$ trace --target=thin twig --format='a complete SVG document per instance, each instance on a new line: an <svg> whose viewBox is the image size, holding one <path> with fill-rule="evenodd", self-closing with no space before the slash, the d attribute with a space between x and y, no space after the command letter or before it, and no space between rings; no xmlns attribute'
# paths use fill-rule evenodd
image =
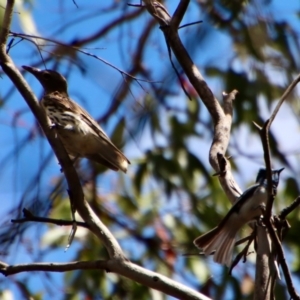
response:
<svg viewBox="0 0 300 300"><path fill-rule="evenodd" d="M145 79L137 78L126 72L118 68L104 59L96 55L83 50L75 46L67 45L61 42L52 39L30 35L22 33L18 33L10 31L10 35L16 37L22 37L27 40L31 38L38 39L45 41L51 42L55 45L59 45L64 47L68 47L70 49L77 51L86 55L94 58L100 61L116 70L122 74L126 75L128 77L133 79L137 81L147 82L154 83L158 83L155 81L150 81Z"/></svg>
<svg viewBox="0 0 300 300"><path fill-rule="evenodd" d="M300 205L300 196L298 196L290 205L282 210L278 216L281 219L285 219L287 216L289 214L294 210Z"/></svg>
<svg viewBox="0 0 300 300"><path fill-rule="evenodd" d="M197 21L189 23L179 26L178 30L179 29L180 29L190 26L198 24L203 23L202 19L201 21Z"/></svg>
<svg viewBox="0 0 300 300"><path fill-rule="evenodd" d="M296 86L300 81L300 74L299 74L288 87L285 91L283 95L281 97L278 103L271 116L270 115L269 123L268 127L270 127L278 112L280 108L283 103L287 98Z"/></svg>
<svg viewBox="0 0 300 300"><path fill-rule="evenodd" d="M231 275L233 269L239 262L242 258L244 258L243 260L244 264L246 261L246 257L250 254L249 251L248 252L250 246L254 239L256 234L256 230L254 230L251 235L244 239L243 238L243 242L247 241L247 243L246 245L241 252L237 255L233 261L229 270L229 275ZM240 239L237 243L236 241L236 245L241 244L241 240Z"/></svg>
<svg viewBox="0 0 300 300"><path fill-rule="evenodd" d="M23 209L24 217L25 218L17 219L12 219L11 222L14 223L19 223L34 222L45 223L54 224L60 226L72 226L74 221L72 220L66 220L50 218L43 217L39 217L34 215L26 209ZM76 222L78 226L86 228L90 228L88 224L84 222L77 222L76 220Z"/></svg>

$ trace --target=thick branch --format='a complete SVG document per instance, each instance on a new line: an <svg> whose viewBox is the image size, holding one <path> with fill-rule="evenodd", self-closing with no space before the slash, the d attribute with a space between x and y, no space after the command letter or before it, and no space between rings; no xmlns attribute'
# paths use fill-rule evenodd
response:
<svg viewBox="0 0 300 300"><path fill-rule="evenodd" d="M172 51L195 89L210 113L214 124L214 136L212 146L210 150L209 157L210 163L217 173L220 171L217 156L218 153L224 156L229 143L232 117L232 101L235 97L237 91L233 91L228 95L224 93L224 111L205 81L203 77L193 62L187 51L183 45L178 34L178 26L189 3L189 1L181 1L176 10L173 17L170 16L166 9L161 3L151 0L145 0L146 7L150 14L158 21L163 32L168 46ZM228 176L221 176L219 177L221 185L231 202L234 202L239 195L240 190L231 173L230 166L224 171L228 172Z"/></svg>
<svg viewBox="0 0 300 300"><path fill-rule="evenodd" d="M171 21L171 27L175 28L179 28L179 26L185 14L188 7L190 1L188 0L181 0L178 6L175 11Z"/></svg>
<svg viewBox="0 0 300 300"><path fill-rule="evenodd" d="M209 300L211 299L193 290L162 275L145 269L130 262L125 260L121 262L114 259L109 260L104 260L63 263L42 263L26 264L10 266L0 261L0 273L1 273L7 276L23 272L34 271L63 272L77 270L87 270L91 269L96 270L104 270L107 272L113 272L124 276L146 286L163 292L168 295L170 295L179 299L194 300Z"/></svg>
<svg viewBox="0 0 300 300"><path fill-rule="evenodd" d="M276 273L274 275L274 258L272 254L271 256L270 238L265 228L258 226L257 235L258 244L256 252L256 265L255 282L254 299L262 299L271 300L272 288L272 278Z"/></svg>

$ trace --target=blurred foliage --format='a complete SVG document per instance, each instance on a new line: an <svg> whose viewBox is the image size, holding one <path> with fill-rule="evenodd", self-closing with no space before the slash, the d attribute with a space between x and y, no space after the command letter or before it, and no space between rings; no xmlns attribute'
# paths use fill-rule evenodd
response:
<svg viewBox="0 0 300 300"><path fill-rule="evenodd" d="M83 160L76 166L81 179L86 197L97 214L116 236L129 259L145 267L159 272L195 288L215 299L251 299L254 281L252 260L238 265L233 272L233 277L227 276L228 268L216 266L210 259L197 256L181 256L185 253L198 253L192 243L194 238L217 225L230 206L208 162L208 152L212 141L213 125L207 112L183 73L180 79L194 100L186 98L168 59L167 47L158 26L143 8L130 7L123 1L90 1L86 3L77 1L78 10L72 1L45 3L41 1L19 4L20 11L30 4L30 21L22 20L19 26L15 19L11 30L30 34L39 32L42 37L53 39L61 44L39 41L38 47L28 40L15 37L10 53L16 64L57 69L68 78L70 94L99 120L117 145L121 147L132 162L126 175L109 172L101 166ZM222 92L237 89L239 93L234 105L234 121L228 154L233 155L232 163L236 177L243 188L253 183L257 170L263 162L263 155L258 135L252 125L252 121L262 124L269 116L274 105L299 70L299 9L293 1L282 6L276 1L208 1L192 1L182 24L203 19L203 24L186 27L180 31L183 42L218 99ZM78 230L74 243L66 255L62 255L70 228L32 224L10 225L10 219L20 218L25 207L37 215L70 220L70 211L65 182L48 144L32 116L9 81L0 92L0 117L8 136L1 140L3 146L0 158L2 172L7 171L15 181L22 175L21 193L16 193L9 209L3 216L0 232L2 261L19 262L14 256L17 251L26 253L31 261L49 261L49 254L55 252L72 260L102 259L108 257L104 248L86 229ZM62 280L56 278L56 274L31 273L30 278L20 275L0 279L1 296L10 288L21 298L27 293L37 299L50 299L53 294L56 299L154 299L153 291L125 278L103 271L78 271L65 273ZM279 132L272 127L271 142L274 167L286 167L275 206L277 212L299 196L299 110L299 88L288 100L286 114L280 121ZM292 226L285 239L288 260L295 278L299 279L300 270L298 233L300 229L299 212L295 210L288 219ZM93 57L70 49L71 46L96 55L135 77L130 78ZM279 300L286 298L286 287L280 282L275 289ZM164 1L171 13L178 1ZM295 132L285 126L288 120L293 120ZM34 85L34 79L26 75L29 84ZM36 289L36 280L43 283ZM16 278L26 278L21 284ZM36 84L34 91L42 91ZM0 19L4 10L0 7ZM1 81L6 79L2 72ZM38 16L43 11L44 18Z"/></svg>

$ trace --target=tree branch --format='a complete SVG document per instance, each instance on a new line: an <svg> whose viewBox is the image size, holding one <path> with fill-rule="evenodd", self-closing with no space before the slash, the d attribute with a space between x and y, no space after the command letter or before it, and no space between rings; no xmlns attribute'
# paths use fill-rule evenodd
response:
<svg viewBox="0 0 300 300"><path fill-rule="evenodd" d="M69 220L65 220L50 218L43 217L39 217L34 215L29 211L27 209L23 209L24 218L20 219L12 219L11 222L14 223L19 223L34 222L45 223L54 224L60 226L72 226L74 222L75 221ZM84 222L80 222L76 221L76 224L81 227L88 228L90 227Z"/></svg>
<svg viewBox="0 0 300 300"><path fill-rule="evenodd" d="M228 95L226 94L223 95L224 105L224 111L220 104L213 94L199 71L190 57L187 51L183 45L178 34L178 26L188 5L189 1L181 1L178 6L173 17L170 16L166 9L161 3L151 0L145 0L144 2L149 13L157 20L164 35L168 45L174 54L178 62L179 62L188 78L207 108L212 118L214 125L214 135L212 145L209 154L209 159L210 163L216 172L220 172L217 156L219 154L223 155L225 160L225 153L227 149L230 137L231 124L232 120L232 100L234 100L237 92L235 90ZM222 187L230 201L234 203L236 199L240 194L240 189L232 176L229 162L227 162L226 172L226 176L219 176L219 180Z"/></svg>
<svg viewBox="0 0 300 300"><path fill-rule="evenodd" d="M188 0L181 0L175 11L173 16L171 20L170 26L178 29L181 22L185 14L188 7L190 1Z"/></svg>
<svg viewBox="0 0 300 300"><path fill-rule="evenodd" d="M272 209L275 197L275 193L272 186L271 159L269 141L269 135L270 127L278 112L282 104L300 80L300 75L298 75L295 80L291 83L282 96L279 101L270 118L266 121L262 127L254 123L259 130L263 148L265 163L267 170L267 180L268 200L264 216L264 221L270 235L272 242L275 247L275 251L272 251L271 242L266 238L267 234L264 228L259 228L258 249L258 260L260 252L266 254L261 258L260 263L256 263L256 286L259 286L259 291L257 288L255 296L258 300L263 296L270 295L272 286L269 283L276 279L275 265L276 261L276 257L282 268L289 293L293 299L300 299L293 285L290 272L285 258L284 253L280 239L272 223ZM270 269L274 271L270 273Z"/></svg>
<svg viewBox="0 0 300 300"><path fill-rule="evenodd" d="M209 300L211 299L185 286L170 279L163 275L147 270L128 261L122 261L121 263L115 259L111 259L107 260L87 261L80 261L65 263L38 263L10 266L0 261L0 272L6 276L23 272L34 271L61 272L80 270L104 270L107 272L113 272L115 273L131 279L139 283L154 289L164 292L165 294L173 296L179 299L192 300Z"/></svg>

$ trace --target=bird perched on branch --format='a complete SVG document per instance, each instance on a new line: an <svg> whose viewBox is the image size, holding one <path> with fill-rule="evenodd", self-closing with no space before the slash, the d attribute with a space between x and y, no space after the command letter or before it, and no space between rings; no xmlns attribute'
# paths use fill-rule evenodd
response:
<svg viewBox="0 0 300 300"><path fill-rule="evenodd" d="M214 257L214 261L221 264L225 264L230 267L232 260L232 254L236 239L236 235L243 225L261 216L268 200L267 185L267 173L266 169L260 169L256 179L256 184L247 189L237 200L223 219L218 226L194 240L194 244L203 251L206 256L212 254L215 250ZM273 188L276 192L279 181L280 174L283 169L272 170L272 184Z"/></svg>
<svg viewBox="0 0 300 300"><path fill-rule="evenodd" d="M103 165L115 171L121 170L125 173L130 162L120 150L116 147L94 119L81 107L69 98L66 79L58 72L51 70L42 70L28 66L23 66L23 68L35 76L43 86L44 90L44 94L41 103L45 111L51 122L51 126L54 127L68 154L75 160L80 157L84 157Z"/></svg>

